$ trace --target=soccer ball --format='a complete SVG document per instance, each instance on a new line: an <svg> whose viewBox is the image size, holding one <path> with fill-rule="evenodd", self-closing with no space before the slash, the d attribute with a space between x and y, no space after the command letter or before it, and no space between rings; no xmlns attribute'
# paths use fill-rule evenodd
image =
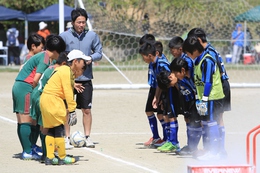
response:
<svg viewBox="0 0 260 173"><path fill-rule="evenodd" d="M83 133L79 131L77 131L73 132L70 136L70 141L71 145L73 145L75 147L83 147L85 144L85 139L86 139L84 134Z"/></svg>

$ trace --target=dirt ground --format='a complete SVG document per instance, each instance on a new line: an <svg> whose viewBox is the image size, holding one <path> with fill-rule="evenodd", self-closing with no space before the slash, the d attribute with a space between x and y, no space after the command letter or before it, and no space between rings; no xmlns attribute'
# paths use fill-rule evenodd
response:
<svg viewBox="0 0 260 173"><path fill-rule="evenodd" d="M224 160L216 162L201 162L189 157L183 157L177 156L171 153L160 153L155 149L144 149L135 143L147 141L151 136L151 134L146 116L144 110L148 89L118 90L94 90L93 109L93 120L91 137L93 141L98 142L95 149L77 148L67 151L68 154L80 156L80 160L77 164L68 166L46 166L35 161L23 161L16 157L22 150L16 132L16 118L14 113L12 113L12 104L11 89L17 73L12 73L2 72L0 76L1 81L0 90L0 139L2 139L0 145L0 172L5 173L19 172L19 173L42 172L84 172L107 173L115 173L119 172L130 173L141 173L146 172L159 173L186 173L188 165L237 165L246 164L246 134L252 128L260 124L258 104L260 93L258 88L250 89L232 89L232 111L225 113L224 118L226 129L226 147L228 154L228 158ZM185 124L181 115L179 118L179 139L181 147L186 145ZM83 131L81 111L76 111L79 118L78 124L72 127L72 132L78 130ZM95 74L96 78L93 82L102 83L98 80L103 80L106 73L99 72ZM162 134L161 126L158 131ZM260 156L259 150L256 156ZM39 139L37 144L41 145ZM257 165L260 165L258 160Z"/></svg>

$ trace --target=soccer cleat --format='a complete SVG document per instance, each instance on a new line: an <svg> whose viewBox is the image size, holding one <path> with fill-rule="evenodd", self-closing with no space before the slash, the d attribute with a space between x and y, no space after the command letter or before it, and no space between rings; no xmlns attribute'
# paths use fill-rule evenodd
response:
<svg viewBox="0 0 260 173"><path fill-rule="evenodd" d="M42 148L36 145L33 145L32 150L33 151L39 155L42 156L43 152L42 153Z"/></svg>
<svg viewBox="0 0 260 173"><path fill-rule="evenodd" d="M170 142L166 142L165 144L160 147L157 148L158 151L163 152L174 152L178 150L179 150L179 145L178 144L174 145Z"/></svg>
<svg viewBox="0 0 260 173"><path fill-rule="evenodd" d="M219 154L214 154L211 152L206 152L206 153L202 155L197 157L197 160L204 161L213 161L220 160L221 159Z"/></svg>
<svg viewBox="0 0 260 173"><path fill-rule="evenodd" d="M65 149L67 150L75 148L74 147L74 146L70 144L70 141L68 137L65 137Z"/></svg>
<svg viewBox="0 0 260 173"><path fill-rule="evenodd" d="M183 156L188 156L193 154L191 153L195 152L193 151L188 147L190 146L185 145L187 146L185 146L181 149L178 151L176 151L176 154Z"/></svg>
<svg viewBox="0 0 260 173"><path fill-rule="evenodd" d="M89 138L91 137L87 137L85 141L85 146L88 148L95 148L95 146L91 139Z"/></svg>
<svg viewBox="0 0 260 173"><path fill-rule="evenodd" d="M79 160L73 157L66 156L64 159L60 159L59 161L59 165L65 165L72 164L78 161Z"/></svg>
<svg viewBox="0 0 260 173"><path fill-rule="evenodd" d="M148 146L151 145L151 144L154 139L152 138L150 138L146 143L145 141L144 146Z"/></svg>
<svg viewBox="0 0 260 173"><path fill-rule="evenodd" d="M56 157L55 157L51 159L50 159L46 157L45 160L45 165L59 165L59 159Z"/></svg>
<svg viewBox="0 0 260 173"><path fill-rule="evenodd" d="M161 138L153 139L155 138L151 138L146 142L145 141L144 146L149 146L153 145L157 143L160 144L158 143L162 143L162 142Z"/></svg>
<svg viewBox="0 0 260 173"><path fill-rule="evenodd" d="M22 155L22 160L40 160L41 158L41 156L40 156L36 153L33 151L32 151L29 153L23 152Z"/></svg>
<svg viewBox="0 0 260 173"><path fill-rule="evenodd" d="M167 142L161 139L152 144L153 145L156 147L160 147Z"/></svg>
<svg viewBox="0 0 260 173"><path fill-rule="evenodd" d="M32 160L32 154L30 153L23 152L22 155L22 160Z"/></svg>

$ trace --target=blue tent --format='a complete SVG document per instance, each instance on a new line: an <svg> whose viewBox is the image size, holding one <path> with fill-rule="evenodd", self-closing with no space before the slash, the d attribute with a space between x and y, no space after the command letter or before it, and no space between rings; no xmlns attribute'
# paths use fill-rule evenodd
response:
<svg viewBox="0 0 260 173"><path fill-rule="evenodd" d="M0 17L0 21L12 20L13 19L20 20L24 20L26 18L26 14L21 11L10 9L3 6L0 6L0 12L1 10Z"/></svg>
<svg viewBox="0 0 260 173"><path fill-rule="evenodd" d="M27 15L27 20L30 21L59 21L59 4L55 4L50 6L44 9L31 13ZM73 8L69 6L64 5L64 20L66 21L70 21L71 19L71 11L75 8Z"/></svg>

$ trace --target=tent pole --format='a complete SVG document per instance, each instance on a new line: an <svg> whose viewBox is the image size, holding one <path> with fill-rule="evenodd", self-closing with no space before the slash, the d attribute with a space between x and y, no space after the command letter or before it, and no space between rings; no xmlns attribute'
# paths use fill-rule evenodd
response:
<svg viewBox="0 0 260 173"><path fill-rule="evenodd" d="M26 18L24 22L25 22L25 42L28 38L28 20Z"/></svg>
<svg viewBox="0 0 260 173"><path fill-rule="evenodd" d="M63 0L59 0L59 33L65 32L64 31L64 1Z"/></svg>
<svg viewBox="0 0 260 173"><path fill-rule="evenodd" d="M246 45L247 41L246 43L247 39L247 34L246 30L247 26L247 22L245 20L244 23L244 47L243 45L244 51L244 55L246 52Z"/></svg>

